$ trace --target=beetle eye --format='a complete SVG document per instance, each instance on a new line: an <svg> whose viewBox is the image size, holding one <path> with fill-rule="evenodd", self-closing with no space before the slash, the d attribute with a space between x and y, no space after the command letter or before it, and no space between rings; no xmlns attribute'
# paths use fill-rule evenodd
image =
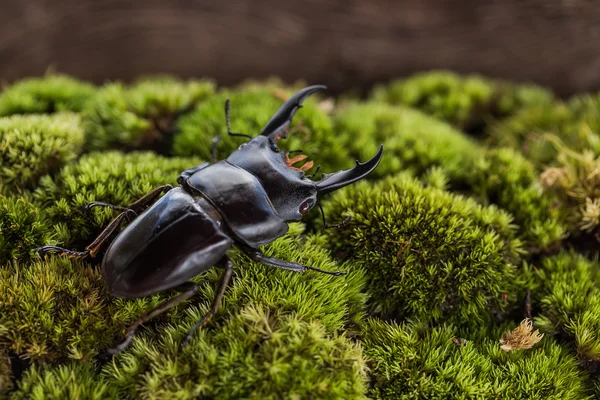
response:
<svg viewBox="0 0 600 400"><path fill-rule="evenodd" d="M311 199L305 201L300 205L299 210L299 211L302 215L306 215L308 212L312 207L314 205L313 200L309 200Z"/></svg>

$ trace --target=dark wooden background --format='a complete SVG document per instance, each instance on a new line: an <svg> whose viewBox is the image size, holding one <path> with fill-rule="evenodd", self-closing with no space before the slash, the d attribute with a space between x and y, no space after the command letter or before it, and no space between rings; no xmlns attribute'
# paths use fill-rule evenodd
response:
<svg viewBox="0 0 600 400"><path fill-rule="evenodd" d="M330 0L298 1L270 0L175 0L171 1L141 0L0 0L0 80L11 82L21 77L42 74L49 68L97 82L112 79L130 80L141 74L170 73L185 77L209 76L224 84L231 84L249 77L279 76L288 81L301 78L311 83L326 83L336 91L352 87L367 88L372 84L426 69L443 68L547 85L564 94L600 88L600 3L590 0Z"/></svg>

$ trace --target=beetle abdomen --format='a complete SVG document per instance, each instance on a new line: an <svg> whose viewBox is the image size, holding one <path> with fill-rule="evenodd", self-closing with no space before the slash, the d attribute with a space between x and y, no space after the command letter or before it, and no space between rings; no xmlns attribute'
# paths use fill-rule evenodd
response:
<svg viewBox="0 0 600 400"><path fill-rule="evenodd" d="M223 217L227 225L237 238L252 247L257 247L271 242L286 233L288 229L287 223L279 217L259 180L253 174L226 161L220 161L201 170L189 177L187 184L211 202Z"/></svg>
<svg viewBox="0 0 600 400"><path fill-rule="evenodd" d="M217 222L198 206L192 197L181 188L176 188L170 191L145 212L138 217L119 234L109 248L103 260L102 271L110 293L122 297L141 297L175 287L214 265L232 245L233 241L219 227Z"/></svg>

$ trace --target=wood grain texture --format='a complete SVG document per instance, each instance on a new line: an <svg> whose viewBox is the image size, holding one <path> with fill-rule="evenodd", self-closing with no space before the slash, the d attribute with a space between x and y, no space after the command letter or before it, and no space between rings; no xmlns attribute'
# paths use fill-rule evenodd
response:
<svg viewBox="0 0 600 400"><path fill-rule="evenodd" d="M3 0L0 13L0 79L9 82L25 76L42 74L49 68L97 82L112 79L130 80L141 74L170 73L185 77L209 76L224 84L232 84L249 77L279 76L288 81L301 78L311 83L326 83L336 91L352 87L365 88L375 83L426 69L443 68L547 85L564 94L600 88L600 5L590 0L419 0L372 0L368 1L334 0L284 2L272 0L253 1L245 0L216 1L204 0L151 1L81 0Z"/></svg>

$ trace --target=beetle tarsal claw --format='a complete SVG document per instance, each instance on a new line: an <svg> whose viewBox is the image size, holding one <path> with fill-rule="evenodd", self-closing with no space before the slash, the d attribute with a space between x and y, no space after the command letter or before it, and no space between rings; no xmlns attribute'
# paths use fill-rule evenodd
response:
<svg viewBox="0 0 600 400"><path fill-rule="evenodd" d="M313 167L314 163L313 161L309 161L300 167L295 167L294 164L296 164L301 161L306 159L307 155L302 154L289 158L289 156L286 152L285 157L287 166L293 169L304 172L308 170Z"/></svg>

